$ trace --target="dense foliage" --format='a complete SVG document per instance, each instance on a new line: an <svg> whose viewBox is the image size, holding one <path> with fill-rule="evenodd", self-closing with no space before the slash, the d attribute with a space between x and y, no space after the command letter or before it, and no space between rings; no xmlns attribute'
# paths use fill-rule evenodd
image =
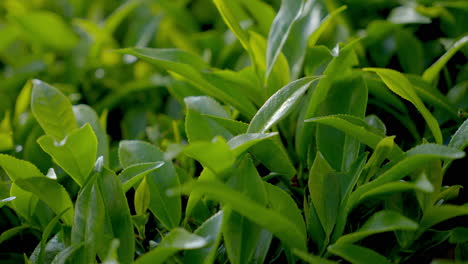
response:
<svg viewBox="0 0 468 264"><path fill-rule="evenodd" d="M460 263L468 260L468 192L463 189L467 160L464 149L468 144L468 20L468 3L464 0L127 0L2 0L0 6L0 263L319 263Z"/></svg>

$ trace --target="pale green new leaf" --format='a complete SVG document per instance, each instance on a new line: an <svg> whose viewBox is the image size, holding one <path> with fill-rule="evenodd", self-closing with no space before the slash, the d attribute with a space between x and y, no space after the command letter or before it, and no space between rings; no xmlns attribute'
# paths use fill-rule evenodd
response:
<svg viewBox="0 0 468 264"><path fill-rule="evenodd" d="M72 106L70 101L62 92L46 83L36 79L37 80L33 80L33 88L31 98L31 108L32 112L45 132L56 140L61 140L71 132L77 128L78 128L76 120L72 110Z"/></svg>
<svg viewBox="0 0 468 264"><path fill-rule="evenodd" d="M264 105L260 108L251 121L247 131L249 133L263 133L287 116L292 111L309 87L313 81L317 80L319 77L305 77L289 84L282 88L267 100Z"/></svg>
<svg viewBox="0 0 468 264"><path fill-rule="evenodd" d="M15 180L15 184L21 188L34 194L47 204L56 214L61 214L64 210L70 209L64 214L62 218L65 224L71 226L73 222L73 204L68 193L65 188L54 180L44 177L34 177L30 178L26 178L20 179Z"/></svg>
<svg viewBox="0 0 468 264"><path fill-rule="evenodd" d="M72 132L59 142L50 135L45 135L38 139L38 142L42 149L50 155L58 165L68 173L73 179L76 182L82 187L94 166L96 159L98 144L97 139L90 124L88 123L79 129Z"/></svg>

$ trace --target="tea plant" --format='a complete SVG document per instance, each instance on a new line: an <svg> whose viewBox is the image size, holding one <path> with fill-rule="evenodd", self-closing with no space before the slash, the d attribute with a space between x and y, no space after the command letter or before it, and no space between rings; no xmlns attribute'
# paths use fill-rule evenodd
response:
<svg viewBox="0 0 468 264"><path fill-rule="evenodd" d="M113 1L7 1L0 3L0 71L0 162L2 183L0 189L0 260L5 263L412 263L461 263L468 260L468 199L463 189L464 149L468 146L467 95L468 84L467 5L464 1L370 1L290 0L286 1L234 0L155 1L145 0Z"/></svg>

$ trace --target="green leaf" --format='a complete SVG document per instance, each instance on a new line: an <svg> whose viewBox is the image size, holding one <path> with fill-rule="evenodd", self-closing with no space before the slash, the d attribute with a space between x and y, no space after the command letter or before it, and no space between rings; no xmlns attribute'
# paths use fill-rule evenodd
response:
<svg viewBox="0 0 468 264"><path fill-rule="evenodd" d="M310 170L308 185L311 199L319 219L327 237L331 235L337 219L341 197L340 182L337 173L329 164L319 151L315 158L315 160Z"/></svg>
<svg viewBox="0 0 468 264"><path fill-rule="evenodd" d="M31 109L36 119L47 134L57 140L61 140L71 132L78 128L76 120L72 110L72 106L69 99L57 89L44 82L37 80L33 80L33 88L31 98Z"/></svg>
<svg viewBox="0 0 468 264"><path fill-rule="evenodd" d="M334 264L339 263L334 261L333 261L316 256L310 254L304 251L299 250L297 249L293 249L293 253L304 261L310 264Z"/></svg>
<svg viewBox="0 0 468 264"><path fill-rule="evenodd" d="M224 127L208 117L206 115L214 116L226 119L230 119L230 117L220 104L210 97L202 96L193 96L184 98L184 101L187 107L187 112L185 122L185 126L188 140L191 142L203 140L208 141L212 140L216 136L222 136L227 139L232 137L231 133Z"/></svg>
<svg viewBox="0 0 468 264"><path fill-rule="evenodd" d="M149 173L158 169L164 165L164 162L160 161L155 162L147 162L131 165L127 167L118 175L123 185L123 189L125 193L143 179Z"/></svg>
<svg viewBox="0 0 468 264"><path fill-rule="evenodd" d="M265 140L259 141L254 145L249 150L253 156L272 172L275 172L288 177L289 178L293 177L296 173L296 170L280 138L279 133Z"/></svg>
<svg viewBox="0 0 468 264"><path fill-rule="evenodd" d="M338 8L329 13L320 23L320 26L316 29L314 31L310 36L308 40L308 46L311 47L315 46L320 37L330 25L333 21L335 19L344 11L347 9L347 6L342 6Z"/></svg>
<svg viewBox="0 0 468 264"><path fill-rule="evenodd" d="M240 23L242 19L241 14L242 10L238 2L238 1L214 0L212 0L221 15L224 21L229 28L241 43L245 50L251 53L250 49L248 33L242 28Z"/></svg>
<svg viewBox="0 0 468 264"><path fill-rule="evenodd" d="M364 172L361 178L363 183L367 183L372 177L376 175L377 172L380 168L382 164L390 155L395 147L397 147L394 142L395 135L390 137L386 137L380 140L371 156L366 164L364 168Z"/></svg>
<svg viewBox="0 0 468 264"><path fill-rule="evenodd" d="M97 114L94 109L87 105L79 105L71 107L76 118L77 123L79 127L81 127L88 123L90 124L96 136L98 144L97 149L97 157L103 156L104 160L104 164L107 166L109 162L109 142L108 137L105 130L101 125Z"/></svg>
<svg viewBox="0 0 468 264"><path fill-rule="evenodd" d="M463 122L463 123L457 130L453 135L448 145L450 147L452 147L460 150L464 150L468 145L468 119ZM447 160L445 161L444 162L444 170L446 170L450 165L452 161L451 160Z"/></svg>
<svg viewBox="0 0 468 264"><path fill-rule="evenodd" d="M468 242L468 228L462 227L457 227L453 229L450 232L449 242L452 243L464 243Z"/></svg>
<svg viewBox="0 0 468 264"><path fill-rule="evenodd" d="M395 34L395 39L397 47L397 54L399 62L403 69L405 73L421 74L423 70L424 64L424 59L423 46L420 40L413 35L410 31L403 29L398 29Z"/></svg>
<svg viewBox="0 0 468 264"><path fill-rule="evenodd" d="M112 35L117 28L120 23L135 9L145 1L143 0L132 0L125 2L121 5L107 17L104 27L106 31L107 31L109 35Z"/></svg>
<svg viewBox="0 0 468 264"><path fill-rule="evenodd" d="M58 214L51 220L44 230L42 234L41 240L39 245L40 249L39 250L39 254L36 256L37 258L35 262L33 259L34 253L32 254L30 259L35 263L36 262L43 263L46 252L47 241L52 233L53 231L59 223L60 218L69 210L73 211L73 209L69 208ZM38 258L39 261L37 261Z"/></svg>
<svg viewBox="0 0 468 264"><path fill-rule="evenodd" d="M403 158L400 160L390 168L381 174L374 180L360 187L351 195L349 204L351 208L355 205L354 202L357 202L365 193L375 189L380 186L387 183L399 180L406 176L410 173L431 161L445 159L458 159L464 157L465 153L449 147L433 144L422 144L406 152Z"/></svg>
<svg viewBox="0 0 468 264"><path fill-rule="evenodd" d="M395 93L405 99L411 102L417 109L421 114L427 123L432 132L435 139L436 143L441 144L443 140L439 125L437 121L430 112L425 106L414 90L413 86L406 77L402 74L394 70L388 69L370 68L366 68L363 70L376 72L386 85Z"/></svg>
<svg viewBox="0 0 468 264"><path fill-rule="evenodd" d="M58 254L55 257L52 261L51 264L64 264L68 262L70 258L74 256L77 252L81 252L82 249L83 251L84 243L77 243L79 244L74 244L68 247L63 250Z"/></svg>
<svg viewBox="0 0 468 264"><path fill-rule="evenodd" d="M90 124L86 124L81 128L70 133L62 140L58 143L51 135L45 135L39 138L38 142L42 149L50 155L58 165L68 173L73 179L76 182L81 186L83 186L94 166L96 158L98 144L97 139Z"/></svg>
<svg viewBox="0 0 468 264"><path fill-rule="evenodd" d="M305 120L305 122L313 122L328 125L338 129L352 136L368 146L374 149L376 149L380 141L384 139L384 135L376 129L368 124L363 120L359 118L353 116L347 115L331 115L333 116L318 117ZM403 154L403 152L396 144L391 153L391 159L397 158Z"/></svg>
<svg viewBox="0 0 468 264"><path fill-rule="evenodd" d="M251 133L241 134L234 137L230 139L227 143L232 151L234 152L234 156L237 157L253 146L265 140L270 139L275 136L279 134L275 132L276 133Z"/></svg>
<svg viewBox="0 0 468 264"><path fill-rule="evenodd" d="M282 0L280 9L271 26L268 38L267 54L266 58L267 64L266 78L267 80L275 64L278 57L283 49L285 43L294 24L300 17L305 1L301 0Z"/></svg>
<svg viewBox="0 0 468 264"><path fill-rule="evenodd" d="M181 186L181 188L172 190L171 192L188 194L193 191L194 192L202 193L213 199L220 201L229 206L235 211L244 216L253 222L272 233L284 242L289 248L298 248L302 250L306 250L306 234L301 231L290 219L275 211L276 210L269 209L253 201L240 192L228 187L224 184L212 180L208 181L198 181L195 183Z"/></svg>
<svg viewBox="0 0 468 264"><path fill-rule="evenodd" d="M418 224L410 219L394 211L384 210L385 211L380 211L371 216L364 224L364 225L354 232L340 237L336 242L337 244L342 243L354 243L364 238L375 234L397 230L415 230L418 228Z"/></svg>
<svg viewBox="0 0 468 264"><path fill-rule="evenodd" d="M187 80L201 91L206 94L227 103L231 104L248 117L252 117L256 110L256 109L253 105L236 87L226 86L224 84L223 78L216 75L217 74L200 72L203 69L207 67L204 61L199 57L186 52L174 49L160 49L140 48L121 49L119 52L133 55L159 67L175 73Z"/></svg>
<svg viewBox="0 0 468 264"><path fill-rule="evenodd" d="M34 177L30 178L26 178L20 179L15 180L15 184L21 188L34 194L47 204L56 214L61 214L64 210L69 209L63 216L62 218L65 224L71 226L73 222L73 204L68 193L65 188L54 180L44 177Z"/></svg>
<svg viewBox="0 0 468 264"><path fill-rule="evenodd" d="M333 254L339 256L353 264L373 264L378 263L385 264L389 264L391 263L388 259L372 250L367 248L351 244L335 244L328 247L328 251Z"/></svg>
<svg viewBox="0 0 468 264"><path fill-rule="evenodd" d="M456 106L444 95L436 88L431 86L431 85L420 77L412 75L408 75L407 77L412 84L416 92L421 98L424 101L449 113L454 119L458 119L458 115Z"/></svg>
<svg viewBox="0 0 468 264"><path fill-rule="evenodd" d="M306 77L295 81L282 88L267 100L264 105L260 108L251 121L247 131L249 133L263 133L287 116L292 111L309 87L313 81L317 80L317 77Z"/></svg>
<svg viewBox="0 0 468 264"><path fill-rule="evenodd" d="M198 249L203 247L207 245L207 241L203 237L190 233L184 229L180 228L175 228L167 235L163 239L156 248L143 255L136 260L134 264L155 264L164 263L171 256L181 250L185 250Z"/></svg>
<svg viewBox="0 0 468 264"><path fill-rule="evenodd" d="M78 263L94 263L99 249L104 246L103 244L106 233L104 228L106 214L104 202L95 175L94 175L80 191L75 206L75 215L74 224L71 231L71 239L72 245L83 243L83 249L80 253L75 255L73 259Z"/></svg>
<svg viewBox="0 0 468 264"><path fill-rule="evenodd" d="M150 172L146 176L146 181L150 190L150 210L155 216L167 229L171 229L177 227L181 218L181 201L180 197L168 197L166 193L168 189L177 187L180 184L173 165L171 162L166 162L160 167ZM133 140L134 141L121 141L119 145L119 156L121 164L124 168L128 168L133 165L163 160L163 153L156 147L146 142ZM147 173L143 171L142 173Z"/></svg>
<svg viewBox="0 0 468 264"><path fill-rule="evenodd" d="M325 100L321 103L321 107L318 112L317 115L342 114L347 114L363 118L366 110L368 93L366 85L360 72L355 72L350 75L346 75L343 79L337 80L333 83ZM327 160L333 168L339 171L347 171L359 154L360 145L357 139L341 131L329 126L317 125L316 136L317 148Z"/></svg>
<svg viewBox="0 0 468 264"><path fill-rule="evenodd" d="M195 142L191 144L184 148L183 152L188 156L200 162L204 167L209 169L215 174L221 177L233 164L235 160L234 153L230 149L229 145L220 137L216 137L214 142Z"/></svg>
<svg viewBox="0 0 468 264"><path fill-rule="evenodd" d="M439 206L435 206L427 210L420 222L420 226L419 233L422 233L429 228L437 224L452 218L459 216L468 215L468 206L446 205L441 205Z"/></svg>
<svg viewBox="0 0 468 264"><path fill-rule="evenodd" d="M194 234L199 236L203 238L207 241L207 246L203 247L203 248L191 250L186 252L184 256L184 262L197 264L198 263L214 263L218 247L221 240L221 227L223 219L223 211L219 211L208 219L195 230Z"/></svg>
<svg viewBox="0 0 468 264"><path fill-rule="evenodd" d="M26 224L22 224L24 225L17 226L4 231L0 234L0 244L1 244L11 238L18 234L22 231L26 229L31 228L31 226Z"/></svg>
<svg viewBox="0 0 468 264"><path fill-rule="evenodd" d="M119 142L119 148L118 152L120 164L121 164L123 168L127 168L132 165L143 163L150 163L158 161L163 161L164 157L163 153L155 146L147 142L134 140L124 140Z"/></svg>
<svg viewBox="0 0 468 264"><path fill-rule="evenodd" d="M143 178L136 189L134 199L134 204L136 215L145 215L147 210L149 209L150 201L150 192L149 187L146 181L145 177L143 177Z"/></svg>
<svg viewBox="0 0 468 264"><path fill-rule="evenodd" d="M24 35L31 39L31 41L40 43L48 47L61 51L67 51L73 49L78 43L79 39L70 26L57 14L47 11L31 11L17 15L12 15L11 18L18 24L20 29L24 32Z"/></svg>
<svg viewBox="0 0 468 264"><path fill-rule="evenodd" d="M14 181L20 179L24 179L43 176L43 175L36 166L29 162L28 161L20 160L14 157L0 153L0 167L4 167L3 168L11 180Z"/></svg>
<svg viewBox="0 0 468 264"><path fill-rule="evenodd" d="M109 228L113 237L108 239L106 247L110 247L114 238L119 240L120 244L119 248L117 250L118 258L121 263L132 263L135 252L135 238L133 230L133 226L127 200L123 190L123 187L120 181L114 173L106 168L103 168L97 177L97 183L99 187L105 213L107 229Z"/></svg>
<svg viewBox="0 0 468 264"><path fill-rule="evenodd" d="M293 223L302 234L306 234L306 228L303 216L296 203L289 194L280 188L276 186L266 182L264 182L265 187L267 192L267 196L269 208L284 216Z"/></svg>
<svg viewBox="0 0 468 264"><path fill-rule="evenodd" d="M223 237L230 262L235 263L248 263L250 262L258 243L263 243L259 241L262 229L244 216L230 209L230 204L223 207L224 212L222 229ZM232 188L241 192L249 198L261 205L265 206L267 201L267 196L263 182L258 173L249 155L245 155L234 165L235 169L230 173L232 174L227 184Z"/></svg>
<svg viewBox="0 0 468 264"><path fill-rule="evenodd" d="M423 79L431 83L435 80L439 73L454 54L468 43L468 36L464 36L458 40L448 49L446 53L442 56L432 65L427 69L424 71L423 75Z"/></svg>

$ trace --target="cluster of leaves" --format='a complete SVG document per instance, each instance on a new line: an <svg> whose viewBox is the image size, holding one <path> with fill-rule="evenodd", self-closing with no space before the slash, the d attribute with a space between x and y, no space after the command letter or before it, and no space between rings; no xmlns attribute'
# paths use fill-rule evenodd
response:
<svg viewBox="0 0 468 264"><path fill-rule="evenodd" d="M448 263L468 260L468 197L463 190L463 174L458 173L466 161L464 149L468 144L468 121L464 121L468 110L468 20L468 6L464 0L371 1L353 0L288 0L276 1L248 0L139 0L117 1L5 0L0 3L0 168L0 261L7 263L248 263Z"/></svg>

